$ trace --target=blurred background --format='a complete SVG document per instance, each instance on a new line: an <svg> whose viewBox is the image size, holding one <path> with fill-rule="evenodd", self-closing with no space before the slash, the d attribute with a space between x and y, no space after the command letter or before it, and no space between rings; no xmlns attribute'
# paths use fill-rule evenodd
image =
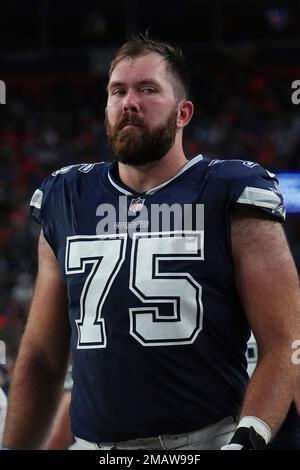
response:
<svg viewBox="0 0 300 470"><path fill-rule="evenodd" d="M185 135L184 145L188 158L202 152L207 158L238 158L256 161L277 174L288 205L287 232L296 263L300 266L300 105L292 103L292 82L300 78L300 1L196 0L153 0L146 2L135 0L25 0L12 0L1 4L0 27L0 79L6 82L6 103L0 106L0 337L7 344L7 360L0 383L7 380L6 372L11 372L28 311L36 270L36 250L39 227L29 216L29 201L33 192L52 171L68 164L106 160L110 159L105 140L103 121L106 96L105 89L109 63L115 51L131 33L148 30L154 36L182 47L192 70L192 98L195 104L195 116Z"/></svg>

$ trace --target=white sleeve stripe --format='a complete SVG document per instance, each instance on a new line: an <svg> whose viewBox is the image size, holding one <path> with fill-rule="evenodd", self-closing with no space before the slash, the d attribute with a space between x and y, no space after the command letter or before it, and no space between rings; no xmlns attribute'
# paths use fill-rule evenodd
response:
<svg viewBox="0 0 300 470"><path fill-rule="evenodd" d="M30 206L33 206L37 208L37 209L41 209L42 201L43 197L43 193L41 190L37 189L34 193L32 197L30 202Z"/></svg>
<svg viewBox="0 0 300 470"><path fill-rule="evenodd" d="M278 194L271 190L264 189L253 187L246 187L236 202L242 204L247 204L270 209L274 211L276 210L284 216L284 210L281 199Z"/></svg>

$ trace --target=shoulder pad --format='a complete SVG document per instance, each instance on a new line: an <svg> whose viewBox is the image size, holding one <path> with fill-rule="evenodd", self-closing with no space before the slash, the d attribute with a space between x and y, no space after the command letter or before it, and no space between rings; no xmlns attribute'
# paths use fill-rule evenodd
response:
<svg viewBox="0 0 300 470"><path fill-rule="evenodd" d="M258 175L269 174L269 177L276 177L273 173L269 172L262 167L258 163L251 161L246 161L238 159L233 159L229 160L212 160L209 165L215 167L213 171L215 177L227 179L228 178L237 178L250 177L254 175Z"/></svg>

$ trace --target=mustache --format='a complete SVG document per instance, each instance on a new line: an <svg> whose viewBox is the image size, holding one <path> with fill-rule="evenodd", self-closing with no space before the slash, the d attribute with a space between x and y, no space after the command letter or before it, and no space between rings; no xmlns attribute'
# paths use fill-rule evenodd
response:
<svg viewBox="0 0 300 470"><path fill-rule="evenodd" d="M123 129L126 125L131 124L132 124L138 127L145 127L145 126L141 119L135 115L126 113L126 114L123 115L119 121L116 127L117 130L119 130Z"/></svg>

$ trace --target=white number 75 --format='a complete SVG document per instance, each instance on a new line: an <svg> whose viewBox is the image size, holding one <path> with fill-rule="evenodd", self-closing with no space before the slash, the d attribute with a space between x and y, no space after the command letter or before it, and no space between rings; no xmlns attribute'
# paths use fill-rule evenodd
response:
<svg viewBox="0 0 300 470"><path fill-rule="evenodd" d="M130 334L144 346L156 346L186 344L192 344L202 328L203 307L201 299L202 289L190 273L178 271L179 261L194 260L193 267L197 261L203 260L203 231L194 232L185 231L181 232L147 233L134 233L131 254L129 288L145 306L129 308ZM65 268L67 275L74 275L85 272L87 265L92 266L83 286L80 298L80 318L76 320L78 331L78 349L105 348L107 344L105 321L101 318L103 305L125 258L127 234L110 236L72 236L67 238ZM163 304L170 304L172 309L171 314L163 315L158 308ZM159 264L166 261L167 270L162 271Z"/></svg>

